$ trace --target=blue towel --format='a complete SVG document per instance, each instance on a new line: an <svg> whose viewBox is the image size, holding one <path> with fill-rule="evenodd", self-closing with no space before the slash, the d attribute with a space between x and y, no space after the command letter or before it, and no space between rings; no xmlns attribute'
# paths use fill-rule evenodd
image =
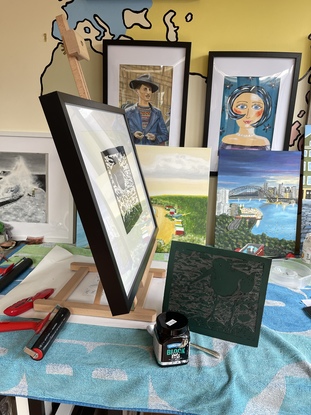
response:
<svg viewBox="0 0 311 415"><path fill-rule="evenodd" d="M191 342L216 350L222 355L219 360L191 347L190 358L188 365L172 367L162 367L157 364L153 354L152 339L146 330L118 328L67 323L41 362L34 361L22 351L31 335L31 331L0 333L0 394L23 396L42 400L63 402L112 409L191 415L272 415L305 414L310 413L311 393L311 320L303 312L300 300L310 294L310 290L295 291L269 284L259 344L257 348L236 344L191 332Z"/></svg>

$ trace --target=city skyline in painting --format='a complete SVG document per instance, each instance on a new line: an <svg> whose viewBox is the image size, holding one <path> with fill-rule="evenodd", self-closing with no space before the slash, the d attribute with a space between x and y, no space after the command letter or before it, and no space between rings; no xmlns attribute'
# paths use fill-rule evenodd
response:
<svg viewBox="0 0 311 415"><path fill-rule="evenodd" d="M217 191L215 236L215 247L222 248L263 256L284 256L290 252L295 252L296 248L299 188L301 153L292 151L281 151L219 150L219 165Z"/></svg>
<svg viewBox="0 0 311 415"><path fill-rule="evenodd" d="M221 163L218 178L218 187L223 187L227 189L233 188L236 184L240 186L247 184L259 185L265 182L276 183L282 182L284 184L299 186L300 168L300 163L301 153L292 151L272 151L268 152L252 151L251 153L247 150L232 151L228 150L220 150Z"/></svg>

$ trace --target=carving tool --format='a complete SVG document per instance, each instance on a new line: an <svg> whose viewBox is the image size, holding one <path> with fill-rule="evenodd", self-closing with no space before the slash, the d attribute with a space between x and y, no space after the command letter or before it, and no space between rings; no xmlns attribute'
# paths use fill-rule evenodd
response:
<svg viewBox="0 0 311 415"><path fill-rule="evenodd" d="M0 292L5 288L12 282L28 268L33 264L33 263L32 259L23 257L19 262L18 262L7 272L1 277L0 282Z"/></svg>
<svg viewBox="0 0 311 415"><path fill-rule="evenodd" d="M191 346L197 349L213 356L218 359L221 357L219 353L218 352L211 349L200 346L194 343L190 343Z"/></svg>
<svg viewBox="0 0 311 415"><path fill-rule="evenodd" d="M41 291L40 291L33 296L28 297L18 301L4 310L3 313L9 316L16 316L21 314L32 308L33 308L33 304L35 300L40 299L45 299L49 297L53 294L54 290L55 289L49 288Z"/></svg>
<svg viewBox="0 0 311 415"><path fill-rule="evenodd" d="M8 321L0 322L0 332L16 331L23 330L34 330L35 333L24 348L24 352L30 356L34 360L41 360L53 342L65 323L68 319L71 313L67 308L58 305L43 319L38 322L32 321Z"/></svg>

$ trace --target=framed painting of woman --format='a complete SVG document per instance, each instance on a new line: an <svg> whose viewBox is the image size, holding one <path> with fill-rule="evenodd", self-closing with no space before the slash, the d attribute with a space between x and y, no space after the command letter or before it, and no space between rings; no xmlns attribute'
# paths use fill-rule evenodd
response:
<svg viewBox="0 0 311 415"><path fill-rule="evenodd" d="M260 52L210 52L209 57L206 102L206 113L204 131L203 145L211 148L211 174L217 174L218 168L218 149L249 150L287 150L289 141L300 65L301 53Z"/></svg>

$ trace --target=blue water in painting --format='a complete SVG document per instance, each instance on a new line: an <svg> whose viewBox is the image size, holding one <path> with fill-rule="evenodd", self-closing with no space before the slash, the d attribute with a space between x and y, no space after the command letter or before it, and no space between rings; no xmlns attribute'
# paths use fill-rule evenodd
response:
<svg viewBox="0 0 311 415"><path fill-rule="evenodd" d="M296 228L298 207L297 204L289 205L273 204L265 203L265 200L254 199L248 200L236 200L230 199L230 203L236 203L244 205L246 207L251 207L259 209L263 214L263 218L253 227L252 232L255 235L264 233L270 237L275 237L279 239L292 240L296 240Z"/></svg>

